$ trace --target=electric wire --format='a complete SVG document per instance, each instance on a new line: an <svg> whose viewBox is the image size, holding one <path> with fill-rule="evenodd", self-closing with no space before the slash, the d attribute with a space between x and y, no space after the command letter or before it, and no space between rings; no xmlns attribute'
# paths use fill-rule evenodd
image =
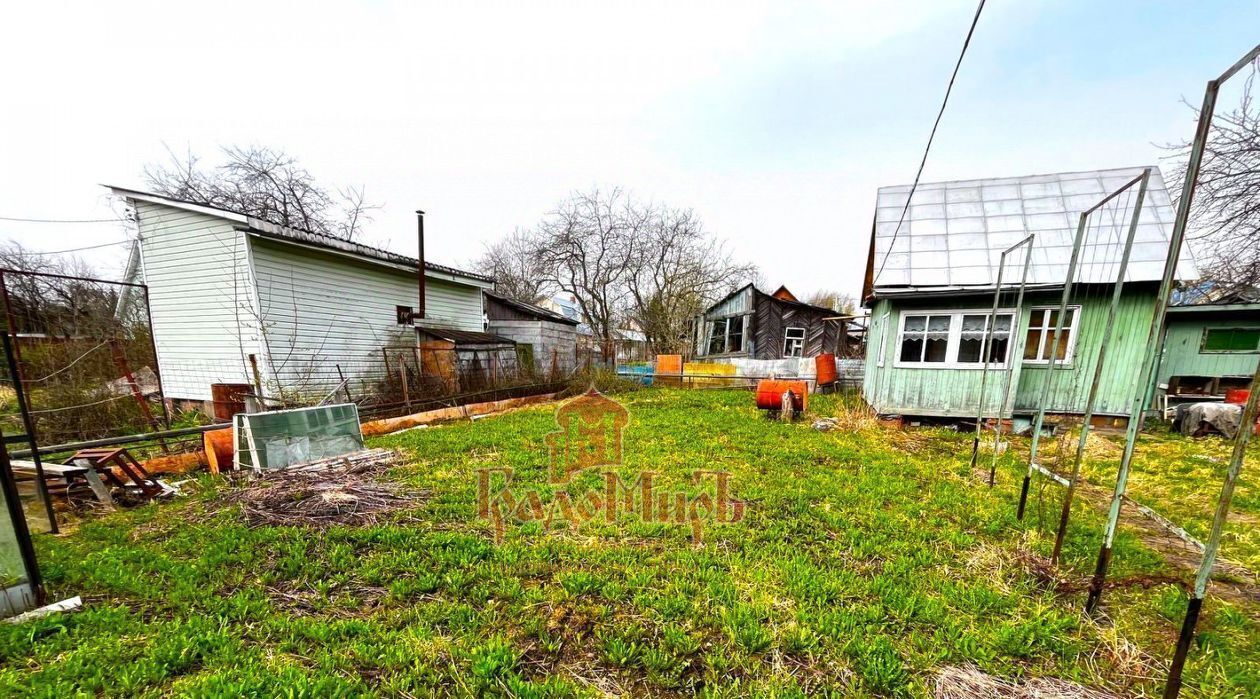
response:
<svg viewBox="0 0 1260 699"><path fill-rule="evenodd" d="M930 133L913 183L905 201L897 226L894 231L887 250L878 270L872 278L872 283L876 282L883 271L889 257L892 253L911 201L919 183L935 136L944 113L961 65L966 53L985 4L985 0L980 0L956 63L939 110Z"/></svg>

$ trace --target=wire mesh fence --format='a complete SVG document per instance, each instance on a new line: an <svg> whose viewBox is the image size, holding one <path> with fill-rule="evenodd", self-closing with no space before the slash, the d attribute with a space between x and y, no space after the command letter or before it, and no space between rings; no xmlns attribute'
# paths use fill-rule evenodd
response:
<svg viewBox="0 0 1260 699"><path fill-rule="evenodd" d="M6 270L0 271L0 295L4 302L5 320L12 342L16 371L5 370L2 423L5 434L23 433L16 397L17 381L24 391L36 439L45 443L90 439L160 429L169 425L148 312L147 295L143 286L79 277Z"/></svg>

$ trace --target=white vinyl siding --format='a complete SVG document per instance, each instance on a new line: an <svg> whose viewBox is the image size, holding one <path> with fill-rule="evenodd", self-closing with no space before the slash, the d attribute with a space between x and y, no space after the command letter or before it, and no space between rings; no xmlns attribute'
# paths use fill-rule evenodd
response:
<svg viewBox="0 0 1260 699"><path fill-rule="evenodd" d="M141 273L149 289L155 343L165 394L172 399L210 400L212 383L248 383L248 354L257 352L244 239L230 220L137 200L135 206L141 243Z"/></svg>
<svg viewBox="0 0 1260 699"><path fill-rule="evenodd" d="M264 334L270 361L269 383L282 391L308 395L329 390L338 383L337 364L351 381L352 391L362 390L383 372L382 346L415 343L413 327L397 323L396 306L415 306L417 293L415 273L355 259L343 255L251 236L254 272L264 321ZM484 330L481 286L460 284L428 277L426 288L426 317L416 325L478 331Z"/></svg>

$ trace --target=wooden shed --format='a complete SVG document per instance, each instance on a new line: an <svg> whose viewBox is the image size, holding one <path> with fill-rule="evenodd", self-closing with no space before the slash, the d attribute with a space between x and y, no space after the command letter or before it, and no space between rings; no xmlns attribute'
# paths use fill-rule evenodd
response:
<svg viewBox="0 0 1260 699"><path fill-rule="evenodd" d="M1170 399L1199 400L1223 398L1226 391L1233 388L1249 388L1260 356L1260 303L1195 304L1168 308L1163 356L1159 368L1158 379Z"/></svg>
<svg viewBox="0 0 1260 699"><path fill-rule="evenodd" d="M696 322L696 357L708 359L743 357L754 359L774 359L811 357L826 353L841 354L843 341L847 337L845 322L835 310L799 302L784 286L772 294L767 294L749 284L732 293L709 308Z"/></svg>
<svg viewBox="0 0 1260 699"><path fill-rule="evenodd" d="M502 337L512 339L516 344L516 350L522 364L528 363L539 371L568 370L575 366L576 358L578 320L570 318L537 305L516 300L491 291L484 291L488 331Z"/></svg>

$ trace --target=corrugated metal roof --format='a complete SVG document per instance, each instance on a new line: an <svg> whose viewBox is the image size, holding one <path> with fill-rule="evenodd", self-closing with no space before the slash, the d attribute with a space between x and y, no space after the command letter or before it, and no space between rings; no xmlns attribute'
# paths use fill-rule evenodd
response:
<svg viewBox="0 0 1260 699"><path fill-rule="evenodd" d="M881 187L877 193L873 267L875 290L962 288L991 288L996 282L1001 252L1032 233L1035 237L1028 279L1030 285L1064 284L1080 214L1141 173L1143 166L1105 170L919 184L898 230L911 185ZM1175 212L1158 167L1153 168L1133 247L1126 281L1161 280ZM1076 281L1114 283L1136 195L1136 185L1131 196L1125 193L1091 216ZM1178 279L1194 279L1198 274L1188 250L1183 249L1178 270ZM1013 253L1007 266L1022 264L1022 256ZM1009 271L1002 284L1013 278Z"/></svg>
<svg viewBox="0 0 1260 699"><path fill-rule="evenodd" d="M484 291L483 293L488 297L528 315L533 316L541 320L564 323L575 326L579 324L578 320L570 318L537 305L520 301L494 292Z"/></svg>

